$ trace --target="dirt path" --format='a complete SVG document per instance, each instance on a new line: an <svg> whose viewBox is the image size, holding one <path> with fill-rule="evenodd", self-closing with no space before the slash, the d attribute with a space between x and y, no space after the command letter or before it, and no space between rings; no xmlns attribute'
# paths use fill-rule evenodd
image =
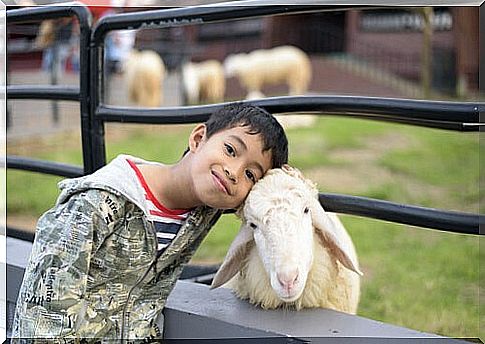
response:
<svg viewBox="0 0 485 344"><path fill-rule="evenodd" d="M394 150L409 148L413 143L411 139L403 134L389 134L374 136L371 138L363 139L360 148L333 149L328 155L331 160L342 162L337 166L323 166L306 171L306 176L315 181L319 186L321 190L338 190L345 193L355 193L362 192L368 189L369 185L376 185L391 182L396 176L390 171L378 165L378 161L387 153Z"/></svg>

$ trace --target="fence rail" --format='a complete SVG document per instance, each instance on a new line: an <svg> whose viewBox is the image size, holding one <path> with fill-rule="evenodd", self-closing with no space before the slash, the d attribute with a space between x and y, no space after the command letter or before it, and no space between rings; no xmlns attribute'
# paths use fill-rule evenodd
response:
<svg viewBox="0 0 485 344"><path fill-rule="evenodd" d="M367 217L399 223L451 232L456 233L480 235L479 225L485 225L485 217L480 215L461 212L449 211L402 204L386 201L356 196L351 196L338 194L320 193L319 198L320 203L325 210L335 212Z"/></svg>
<svg viewBox="0 0 485 344"><path fill-rule="evenodd" d="M49 161L23 157L18 156L8 155L6 160L6 164L7 168L19 169L20 170L35 172L54 175L71 178L79 177L84 174L84 170L81 166L77 166L63 163ZM0 161L1 164L5 165L5 161Z"/></svg>
<svg viewBox="0 0 485 344"><path fill-rule="evenodd" d="M287 96L283 97L272 97L258 100L246 101L241 101L241 103L256 105L264 108L268 111L275 114L294 113L313 113L321 115L334 115L349 116L438 128L459 131L478 131L480 126L479 119L479 114L485 110L485 104L477 102L466 102L432 101L386 98L345 96ZM107 122L123 122L156 124L195 123L207 120L212 113L226 105L222 103L202 106L189 106L142 109L101 105L96 109L95 118Z"/></svg>
<svg viewBox="0 0 485 344"><path fill-rule="evenodd" d="M80 92L79 87L53 86L55 85L47 86L30 86L16 85L14 86L7 86L7 93L9 99L26 99L31 100L35 99L42 100L59 100L76 101L80 101Z"/></svg>

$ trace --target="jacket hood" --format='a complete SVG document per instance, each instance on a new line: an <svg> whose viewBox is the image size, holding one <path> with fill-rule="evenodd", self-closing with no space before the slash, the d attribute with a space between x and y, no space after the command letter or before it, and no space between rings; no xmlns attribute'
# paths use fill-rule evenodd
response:
<svg viewBox="0 0 485 344"><path fill-rule="evenodd" d="M149 164L164 165L157 162L148 161L128 155L119 155L109 163L92 174L76 178L65 179L57 184L61 191L56 204L65 203L73 194L84 191L88 189L99 189L106 190L117 195L123 195L142 209L144 209L143 205L145 196L143 188L139 182L135 172L131 167L127 160L129 160L137 164Z"/></svg>

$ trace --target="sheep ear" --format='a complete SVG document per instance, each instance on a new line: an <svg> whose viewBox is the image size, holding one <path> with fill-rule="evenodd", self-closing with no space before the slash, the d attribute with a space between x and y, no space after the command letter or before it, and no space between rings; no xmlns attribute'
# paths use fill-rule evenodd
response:
<svg viewBox="0 0 485 344"><path fill-rule="evenodd" d="M317 185L315 183L308 179L304 177L300 170L295 167L291 166L287 164L283 164L281 168L284 172L293 177L299 179L305 183L310 189L316 189Z"/></svg>
<svg viewBox="0 0 485 344"><path fill-rule="evenodd" d="M213 279L211 286L212 289L219 287L231 279L241 268L244 260L249 252L248 244L253 240L253 230L243 223L239 232L231 244L224 260Z"/></svg>
<svg viewBox="0 0 485 344"><path fill-rule="evenodd" d="M341 243L338 237L339 229L337 228L340 224L335 223L333 219L324 210L316 198L312 204L312 221L317 233L324 246L328 248L332 256L342 263L346 268L360 275L364 274L358 269L357 265L350 257L349 252L346 252L347 248Z"/></svg>

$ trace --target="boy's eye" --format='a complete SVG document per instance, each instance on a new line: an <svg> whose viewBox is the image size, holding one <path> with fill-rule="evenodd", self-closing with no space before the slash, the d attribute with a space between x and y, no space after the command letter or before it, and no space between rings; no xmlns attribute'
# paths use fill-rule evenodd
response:
<svg viewBox="0 0 485 344"><path fill-rule="evenodd" d="M246 176L254 183L256 183L256 177L252 171L248 170L246 170Z"/></svg>
<svg viewBox="0 0 485 344"><path fill-rule="evenodd" d="M226 151L228 154L234 157L235 155L235 150L232 146L228 144L224 144Z"/></svg>

